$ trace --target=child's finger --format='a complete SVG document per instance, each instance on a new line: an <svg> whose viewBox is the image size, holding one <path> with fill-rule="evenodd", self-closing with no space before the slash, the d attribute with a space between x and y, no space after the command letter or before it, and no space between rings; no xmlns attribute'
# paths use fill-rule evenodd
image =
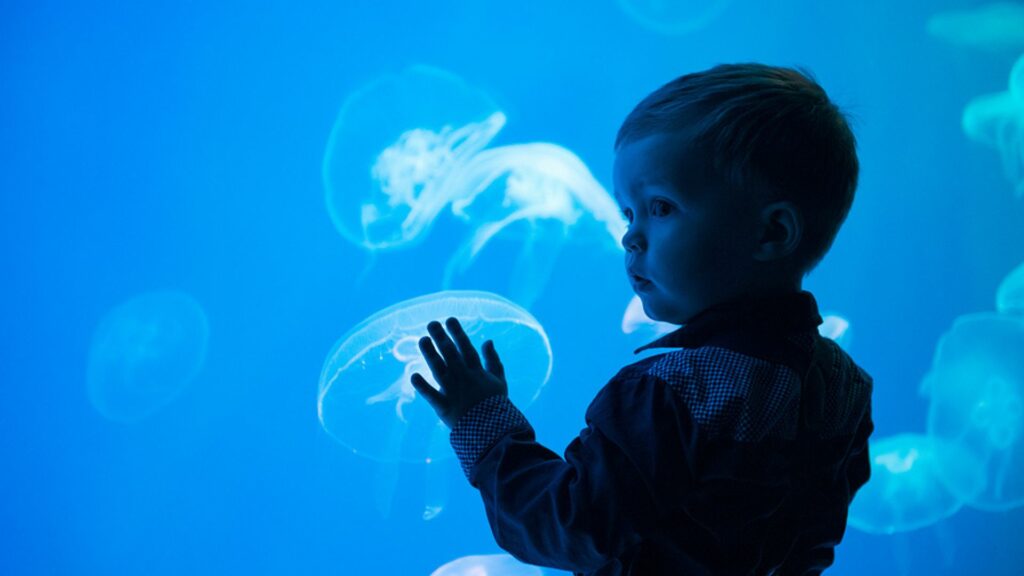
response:
<svg viewBox="0 0 1024 576"><path fill-rule="evenodd" d="M471 341L456 318L452 317L447 319L446 325L459 349L462 354L466 366L470 368L480 368L481 364L479 356Z"/></svg>
<svg viewBox="0 0 1024 576"><path fill-rule="evenodd" d="M445 363L436 350L430 337L425 336L420 339L418 343L421 352L436 381L440 384L447 371Z"/></svg>
<svg viewBox="0 0 1024 576"><path fill-rule="evenodd" d="M432 386L418 373L413 373L410 379L412 385L436 411L440 410L443 400L441 393Z"/></svg>
<svg viewBox="0 0 1024 576"><path fill-rule="evenodd" d="M486 366L486 370L495 376L503 380L505 379L504 369L493 342L492 340L487 340L482 347Z"/></svg>
<svg viewBox="0 0 1024 576"><path fill-rule="evenodd" d="M464 363L458 350L440 322L436 321L430 321L427 326L428 332L433 339L437 348L441 355L449 370L453 369L457 371L463 368Z"/></svg>

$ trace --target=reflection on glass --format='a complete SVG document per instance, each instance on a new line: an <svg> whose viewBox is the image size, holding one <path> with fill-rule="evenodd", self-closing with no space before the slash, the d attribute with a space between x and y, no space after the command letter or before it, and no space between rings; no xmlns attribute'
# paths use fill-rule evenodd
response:
<svg viewBox="0 0 1024 576"><path fill-rule="evenodd" d="M208 336L208 322L204 312L191 296L180 292L167 291L142 294L113 308L101 320L92 339L87 368L87 389L91 403L107 419L124 422L138 421L145 418L171 402L197 375L205 359Z"/></svg>

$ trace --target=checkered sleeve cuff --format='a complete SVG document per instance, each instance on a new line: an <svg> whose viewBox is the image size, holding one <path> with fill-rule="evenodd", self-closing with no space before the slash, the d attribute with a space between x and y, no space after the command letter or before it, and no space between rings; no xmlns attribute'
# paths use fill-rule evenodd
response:
<svg viewBox="0 0 1024 576"><path fill-rule="evenodd" d="M529 425L525 417L512 403L506 395L495 395L479 402L458 420L451 431L450 440L467 478L469 478L472 467L497 441L515 429Z"/></svg>

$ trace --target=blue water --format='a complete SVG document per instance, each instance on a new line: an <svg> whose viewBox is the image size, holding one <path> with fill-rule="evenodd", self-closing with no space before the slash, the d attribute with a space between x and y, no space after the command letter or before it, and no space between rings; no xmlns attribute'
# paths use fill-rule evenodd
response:
<svg viewBox="0 0 1024 576"><path fill-rule="evenodd" d="M0 294L0 516L0 574L425 574L465 556L498 554L478 497L451 458L424 464L363 459L324 430L316 410L321 370L334 344L360 322L391 305L450 287L520 293L549 339L554 363L544 390L525 411L545 444L559 451L582 429L585 407L643 339L620 328L631 293L618 256L597 220L543 230L543 241L523 252L531 236L520 229L495 238L462 274L446 274L446 266L482 222L443 211L415 245L373 253L340 233L327 206L323 165L332 129L346 100L377 79L420 65L447 71L482 93L508 119L487 148L550 142L578 157L601 186L610 186L613 134L638 99L679 74L735 60L806 66L853 119L863 169L857 199L831 253L805 283L824 309L849 321L848 351L875 379L876 439L929 432L929 397L919 392L942 338L962 315L995 312L999 283L1024 260L1024 199L1020 198L1023 121L1012 106L978 111L970 135L961 123L965 108L980 96L1008 91L1011 71L1024 49L1011 6L993 26L927 24L938 14L990 5L966 0L832 2L674 2L677 18L642 18L655 2L604 0L553 2L307 2L295 4L6 2L0 22L0 262L5 273ZM1005 470L1019 435L1021 382L1006 376L993 385L999 405L976 413L971 430L997 421L969 461L1005 478L985 489L983 506L944 503L924 527L887 533L849 527L831 574L1020 574L1019 543L1024 511L1011 497L1024 480ZM125 303L156 293L184 294L202 308L199 337L180 339L157 308L113 333L142 335L112 375L140 396L107 399L142 407L130 417L112 417L90 383L104 328ZM910 469L916 457L906 447L877 463L895 474ZM507 272L515 261L550 272L526 281ZM382 423L367 417L366 435L382 434Z"/></svg>

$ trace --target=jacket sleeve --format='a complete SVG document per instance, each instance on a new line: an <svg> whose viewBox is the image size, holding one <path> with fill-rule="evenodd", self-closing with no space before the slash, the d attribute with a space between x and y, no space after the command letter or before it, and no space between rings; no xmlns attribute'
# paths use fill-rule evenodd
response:
<svg viewBox="0 0 1024 576"><path fill-rule="evenodd" d="M613 379L597 396L586 412L587 427L566 447L563 458L536 442L533 428L506 396L496 396L483 401L463 416L452 430L451 439L467 478L480 492L494 537L501 547L523 562L579 572L590 572L626 554L649 534L661 515L672 511L692 484L696 432L688 411L682 408L665 382L647 376L626 381Z"/></svg>

